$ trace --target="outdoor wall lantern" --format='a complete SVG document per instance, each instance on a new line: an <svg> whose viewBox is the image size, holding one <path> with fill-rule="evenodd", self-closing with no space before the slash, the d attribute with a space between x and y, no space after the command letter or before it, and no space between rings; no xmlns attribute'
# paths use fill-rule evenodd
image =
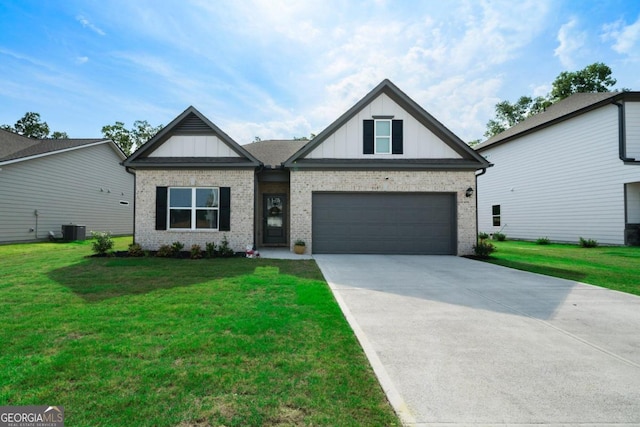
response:
<svg viewBox="0 0 640 427"><path fill-rule="evenodd" d="M474 191L472 187L469 187L466 191L465 195L466 197L470 197L472 196Z"/></svg>

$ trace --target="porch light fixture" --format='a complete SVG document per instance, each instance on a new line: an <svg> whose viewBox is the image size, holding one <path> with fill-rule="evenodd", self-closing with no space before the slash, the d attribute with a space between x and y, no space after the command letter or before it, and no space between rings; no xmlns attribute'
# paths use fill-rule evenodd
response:
<svg viewBox="0 0 640 427"><path fill-rule="evenodd" d="M474 191L472 187L470 187L466 190L465 195L467 197L471 197L473 195Z"/></svg>

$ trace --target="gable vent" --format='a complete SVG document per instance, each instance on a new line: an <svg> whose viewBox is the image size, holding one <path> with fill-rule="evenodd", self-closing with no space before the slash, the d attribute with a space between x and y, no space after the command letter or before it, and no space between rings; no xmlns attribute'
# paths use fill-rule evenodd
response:
<svg viewBox="0 0 640 427"><path fill-rule="evenodd" d="M174 127L174 131L182 133L213 133L213 131L207 124L194 114L191 113L185 117L178 125Z"/></svg>

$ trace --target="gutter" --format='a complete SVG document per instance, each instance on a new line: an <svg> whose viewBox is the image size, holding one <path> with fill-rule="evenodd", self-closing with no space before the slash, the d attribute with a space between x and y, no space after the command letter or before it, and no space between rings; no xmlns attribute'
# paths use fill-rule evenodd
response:
<svg viewBox="0 0 640 427"><path fill-rule="evenodd" d="M618 125L619 135L618 137L619 141L619 159L623 161L626 164L640 164L640 160L633 158L626 157L626 134L625 117L624 104L614 100L612 103L618 107L618 117L619 127Z"/></svg>

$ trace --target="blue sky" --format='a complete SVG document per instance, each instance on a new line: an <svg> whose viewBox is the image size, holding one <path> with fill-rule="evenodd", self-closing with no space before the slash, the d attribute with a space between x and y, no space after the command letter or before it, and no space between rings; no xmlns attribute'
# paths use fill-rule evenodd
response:
<svg viewBox="0 0 640 427"><path fill-rule="evenodd" d="M431 1L349 0L297 1L274 0L230 1L184 0L18 1L4 0L0 5L0 124L12 124L28 111L37 111L53 130L65 131L72 137L100 137L101 126L123 120L130 127L135 119L148 120L152 125L166 124L192 104L242 145L253 141L255 135L265 139L295 137L320 132L386 77L465 141L481 138L499 100L515 101L520 95L545 95L561 70L574 71L594 62L604 62L612 68L619 87L640 90L640 0Z"/></svg>

